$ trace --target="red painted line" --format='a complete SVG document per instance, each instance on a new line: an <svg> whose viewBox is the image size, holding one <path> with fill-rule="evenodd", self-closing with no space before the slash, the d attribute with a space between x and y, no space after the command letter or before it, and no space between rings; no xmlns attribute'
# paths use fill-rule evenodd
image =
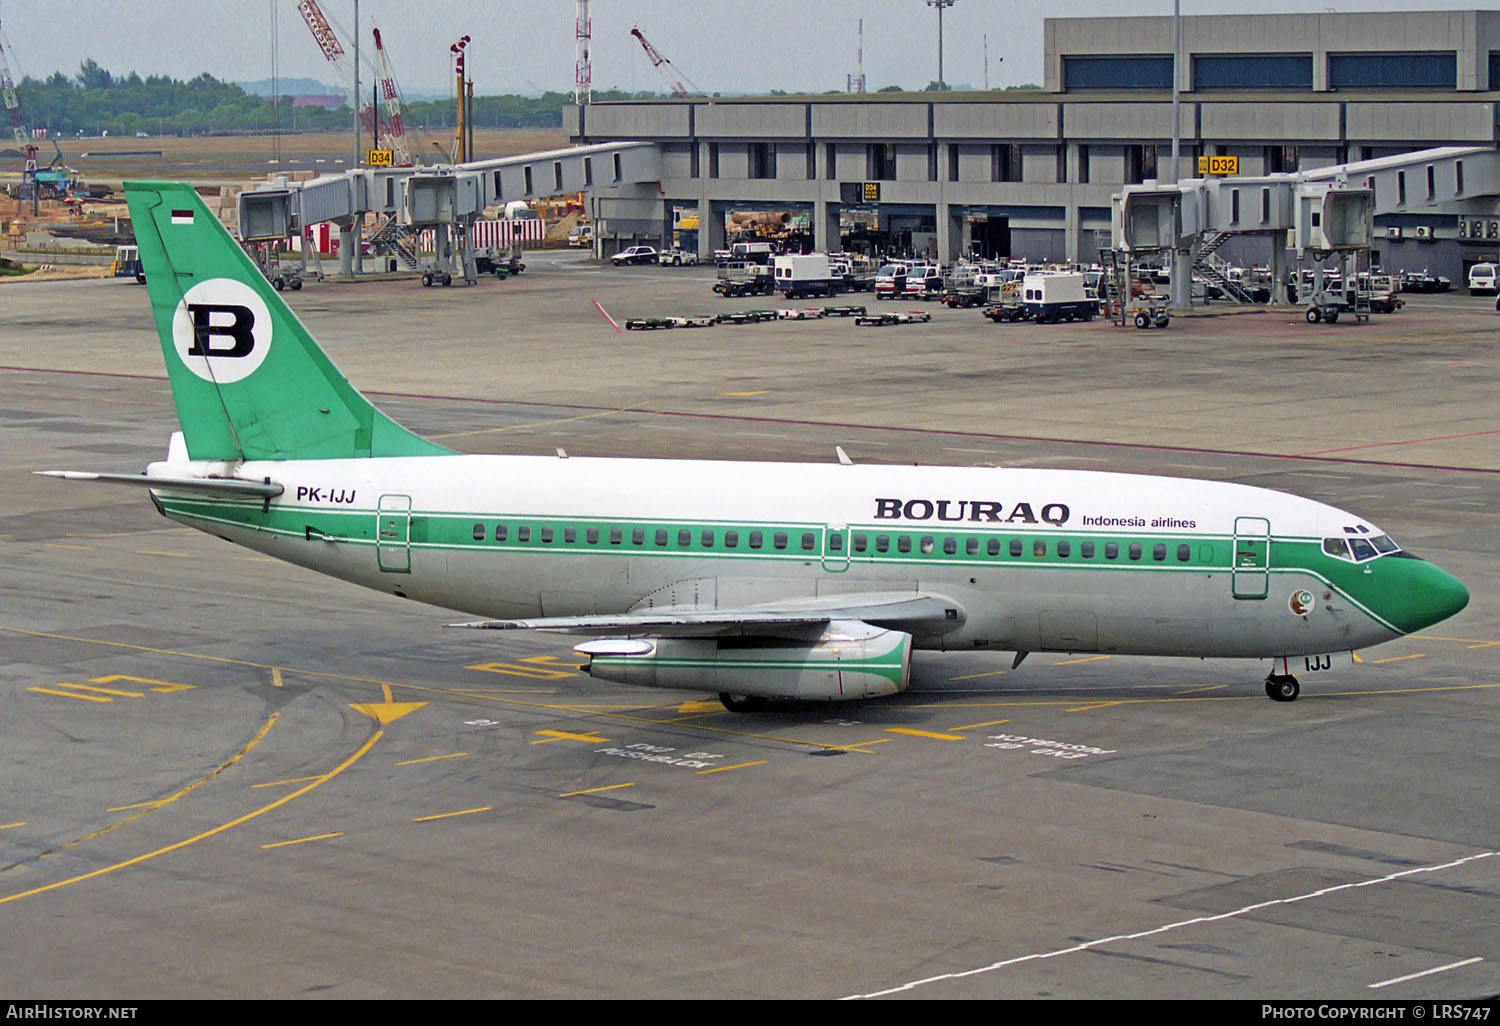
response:
<svg viewBox="0 0 1500 1026"><path fill-rule="evenodd" d="M621 333L620 327L607 313L597 300L593 300L593 304L601 314L612 326L617 334Z"/></svg>
<svg viewBox="0 0 1500 1026"><path fill-rule="evenodd" d="M1500 430L1483 431L1406 440L1382 442L1342 448L1316 451L1296 454L1298 458L1319 456L1373 448L1414 444L1500 434Z"/></svg>

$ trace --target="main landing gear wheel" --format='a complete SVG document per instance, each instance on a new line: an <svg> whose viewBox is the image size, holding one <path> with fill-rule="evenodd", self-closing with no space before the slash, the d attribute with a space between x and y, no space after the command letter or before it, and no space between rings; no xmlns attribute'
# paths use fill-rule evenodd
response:
<svg viewBox="0 0 1500 1026"><path fill-rule="evenodd" d="M765 700L756 697L726 693L719 693L718 698L727 710L733 712L750 712L759 710L765 707Z"/></svg>
<svg viewBox="0 0 1500 1026"><path fill-rule="evenodd" d="M1300 685L1295 676L1271 674L1266 679L1265 686L1268 697L1275 701L1288 702L1296 700L1300 693Z"/></svg>

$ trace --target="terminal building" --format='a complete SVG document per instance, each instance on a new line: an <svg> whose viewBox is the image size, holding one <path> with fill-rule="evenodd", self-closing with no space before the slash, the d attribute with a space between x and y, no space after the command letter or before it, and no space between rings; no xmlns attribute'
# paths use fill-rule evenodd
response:
<svg viewBox="0 0 1500 1026"><path fill-rule="evenodd" d="M1182 17L1178 67L1179 162L1172 168L1172 17L1057 18L1044 22L1045 74L1041 90L851 94L601 102L567 108L563 122L574 143L651 142L661 150L661 181L597 190L597 232L607 253L637 243L685 246L707 256L726 245L726 218L732 212L777 211L806 219L813 249L838 250L850 241L852 224L872 224L871 249L929 255L947 264L963 255L1090 263L1109 242L1112 196L1128 185L1198 176L1199 157L1235 157L1236 173L1246 176L1309 170L1443 146L1496 147L1500 122L1500 10L1199 16ZM1500 257L1500 194L1496 192L1415 212L1378 212L1371 261L1391 271L1427 269L1459 281L1468 266ZM1245 237L1231 255L1246 262L1264 262L1273 239Z"/></svg>

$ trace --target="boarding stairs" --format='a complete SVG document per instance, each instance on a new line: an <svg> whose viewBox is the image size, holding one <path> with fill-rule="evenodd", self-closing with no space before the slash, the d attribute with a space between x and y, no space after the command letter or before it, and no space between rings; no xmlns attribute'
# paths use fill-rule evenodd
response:
<svg viewBox="0 0 1500 1026"><path fill-rule="evenodd" d="M420 230L412 226L401 224L395 216L391 215L382 222L367 239L373 251L378 254L394 256L411 272L420 269L417 254L417 238Z"/></svg>
<svg viewBox="0 0 1500 1026"><path fill-rule="evenodd" d="M1197 251L1193 268L1194 277L1217 288L1223 296L1238 304L1248 304L1254 302L1249 294L1237 284L1229 279L1227 274L1230 264L1215 255L1217 250L1231 237L1232 233L1226 232L1210 233L1201 248Z"/></svg>

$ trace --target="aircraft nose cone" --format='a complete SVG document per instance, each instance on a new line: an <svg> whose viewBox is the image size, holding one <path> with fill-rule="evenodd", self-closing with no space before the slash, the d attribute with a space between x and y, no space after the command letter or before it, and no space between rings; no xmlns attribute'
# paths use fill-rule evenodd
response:
<svg viewBox="0 0 1500 1026"><path fill-rule="evenodd" d="M1412 604L1414 617L1418 622L1415 629L1420 629L1436 624L1457 614L1466 607L1470 599L1470 593L1463 583L1447 571L1428 563L1423 563L1413 587Z"/></svg>

